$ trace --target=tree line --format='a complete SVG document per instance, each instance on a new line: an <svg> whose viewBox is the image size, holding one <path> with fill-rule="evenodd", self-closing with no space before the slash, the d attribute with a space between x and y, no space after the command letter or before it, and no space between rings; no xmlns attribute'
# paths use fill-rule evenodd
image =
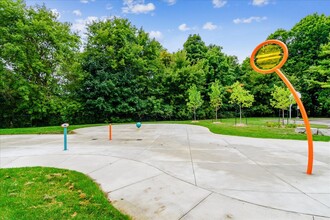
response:
<svg viewBox="0 0 330 220"><path fill-rule="evenodd" d="M118 18L96 21L88 25L86 42L82 41L77 33L71 32L69 23L61 23L53 13L44 6L27 7L23 1L1 0L0 5L0 85L0 127L16 127L50 125L56 125L66 122L75 124L86 123L115 122L142 120L175 120L192 119L194 115L200 119L238 116L243 105L233 100L233 90L238 89L237 85L247 92L253 96L253 104L244 109L245 116L271 116L278 115L277 105L271 103L272 95L277 87L285 86L275 74L262 75L252 70L248 58L240 65L236 56L227 56L219 45L206 45L199 34L189 35L182 49L170 54L159 42L152 38L141 28L136 28L128 19ZM302 99L309 116L330 116L330 17L320 14L311 14L300 21L290 30L280 29L269 35L268 39L278 39L287 44L290 54L287 62L282 69L295 87L302 95ZM197 91L202 99L198 101L198 108L194 108L190 103L192 90Z"/></svg>

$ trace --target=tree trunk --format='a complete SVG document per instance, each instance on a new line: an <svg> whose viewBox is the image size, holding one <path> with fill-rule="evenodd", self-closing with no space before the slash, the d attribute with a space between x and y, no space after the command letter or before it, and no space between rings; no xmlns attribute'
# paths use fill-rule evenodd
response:
<svg viewBox="0 0 330 220"><path fill-rule="evenodd" d="M215 110L216 120L217 122L217 114L218 108L216 106Z"/></svg>
<svg viewBox="0 0 330 220"><path fill-rule="evenodd" d="M196 122L196 108L194 108L194 119Z"/></svg>
<svg viewBox="0 0 330 220"><path fill-rule="evenodd" d="M242 119L241 108L241 104L240 106L240 124L242 124Z"/></svg>
<svg viewBox="0 0 330 220"><path fill-rule="evenodd" d="M282 125L284 125L284 109L282 109Z"/></svg>

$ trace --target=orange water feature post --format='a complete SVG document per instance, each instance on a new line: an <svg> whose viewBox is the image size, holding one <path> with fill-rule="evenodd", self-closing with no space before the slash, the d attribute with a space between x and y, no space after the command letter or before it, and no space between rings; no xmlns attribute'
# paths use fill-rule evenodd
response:
<svg viewBox="0 0 330 220"><path fill-rule="evenodd" d="M109 140L112 140L112 124L109 124Z"/></svg>
<svg viewBox="0 0 330 220"><path fill-rule="evenodd" d="M312 174L313 164L313 139L310 125L307 114L305 110L304 106L298 95L296 91L290 82L281 71L280 69L286 61L288 57L288 50L286 45L282 42L278 40L268 40L258 45L255 49L254 49L250 58L250 65L255 71L263 74L267 74L271 73L276 72L277 74L282 80L288 88L293 96L299 107L305 126L308 142L308 161L306 174ZM276 51L276 46L281 49Z"/></svg>

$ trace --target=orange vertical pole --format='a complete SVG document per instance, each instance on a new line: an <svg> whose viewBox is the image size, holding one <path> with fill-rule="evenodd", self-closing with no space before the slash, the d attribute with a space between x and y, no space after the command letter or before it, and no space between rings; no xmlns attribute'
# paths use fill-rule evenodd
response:
<svg viewBox="0 0 330 220"><path fill-rule="evenodd" d="M112 140L112 126L113 125L109 124L109 140Z"/></svg>
<svg viewBox="0 0 330 220"><path fill-rule="evenodd" d="M304 106L291 83L289 81L285 76L280 70L281 69L275 69L275 71L278 75L283 81L289 89L290 90L298 105L302 116L304 121L306 131L308 142L308 157L307 174L312 174L313 162L313 139L310 125L307 114L305 110Z"/></svg>

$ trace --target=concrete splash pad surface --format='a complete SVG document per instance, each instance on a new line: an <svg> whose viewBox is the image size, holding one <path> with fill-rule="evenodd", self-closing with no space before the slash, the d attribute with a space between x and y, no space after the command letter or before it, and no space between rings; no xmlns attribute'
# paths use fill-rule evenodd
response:
<svg viewBox="0 0 330 220"><path fill-rule="evenodd" d="M76 130L76 134L68 136L68 151L63 151L63 135L0 135L0 167L45 166L71 169L85 173L97 181L116 207L137 219L313 219L330 219L330 142L314 142L314 166L313 175L306 175L307 153L307 141L300 141L246 138L211 134L206 128L187 125L143 125L139 130L133 125L113 125L113 141L108 141L108 127L85 128Z"/></svg>

